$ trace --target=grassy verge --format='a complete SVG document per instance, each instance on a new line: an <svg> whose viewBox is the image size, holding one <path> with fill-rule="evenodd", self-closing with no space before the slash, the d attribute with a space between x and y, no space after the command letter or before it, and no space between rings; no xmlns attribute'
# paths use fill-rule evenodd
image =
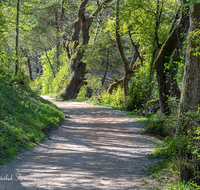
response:
<svg viewBox="0 0 200 190"><path fill-rule="evenodd" d="M5 77L4 80L0 77L0 164L4 163L11 158L17 155L20 151L24 149L28 149L36 145L41 141L45 139L45 131L49 130L50 128L59 126L60 120L64 119L64 115L62 111L53 104L43 99L27 87L16 82L6 82Z"/></svg>

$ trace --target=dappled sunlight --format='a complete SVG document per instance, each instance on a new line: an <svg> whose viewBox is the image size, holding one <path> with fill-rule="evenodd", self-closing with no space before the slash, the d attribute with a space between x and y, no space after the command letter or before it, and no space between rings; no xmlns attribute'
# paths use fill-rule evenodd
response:
<svg viewBox="0 0 200 190"><path fill-rule="evenodd" d="M142 182L142 168L149 163L147 156L151 151L150 145L154 142L145 138L143 132L138 126L143 124L134 122L129 118L124 116L124 114L118 111L89 104L82 102L55 102L58 106L62 105L67 110L66 112L71 118L65 119L62 123L56 134L52 136L50 144L40 144L24 162L20 162L9 172L14 174L18 173L25 178L34 180L24 180L18 182L17 189L25 188L26 189L70 189L74 190L81 189L127 189L137 189L139 182L141 187L146 186ZM10 186L15 182L10 181ZM1 182L0 187L1 190Z"/></svg>

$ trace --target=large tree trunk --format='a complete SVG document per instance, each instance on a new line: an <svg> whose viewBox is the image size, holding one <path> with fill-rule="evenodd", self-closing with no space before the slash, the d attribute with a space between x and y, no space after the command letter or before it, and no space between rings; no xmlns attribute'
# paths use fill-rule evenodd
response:
<svg viewBox="0 0 200 190"><path fill-rule="evenodd" d="M164 64L169 62L169 58L172 54L177 46L179 41L181 37L185 31L185 29L187 26L189 22L189 18L188 14L189 12L188 8L184 7L183 5L186 4L186 0L183 0L182 2L182 14L177 25L173 30L163 45L157 58L155 62L155 68L157 73L157 77L159 92L159 96L161 107L161 109L162 113L167 114L171 113L168 105L168 99L170 95L170 90L171 86L169 81L167 71Z"/></svg>
<svg viewBox="0 0 200 190"><path fill-rule="evenodd" d="M190 35L188 47L186 55L186 63L185 67L183 80L182 85L181 97L179 109L179 113L182 114L190 110L196 112L197 112L198 108L199 105L200 107L200 60L199 43L196 41L200 40L199 34L200 26L200 4L196 3L191 7L190 25L190 29L191 33ZM193 127L188 122L186 125L182 126L181 130L186 131L189 127ZM180 124L184 121L181 121L181 116L179 122ZM196 33L196 37L192 36Z"/></svg>
<svg viewBox="0 0 200 190"><path fill-rule="evenodd" d="M191 31L189 39L188 48L186 54L186 61L183 80L182 85L181 98L179 108L179 124L177 127L177 134L185 134L194 140L193 137L198 134L193 134L196 128L200 126L200 121L195 117L199 117L190 113L193 112L199 114L199 110L198 106L200 106L200 61L199 42L200 38L199 34L200 26L200 4L195 3L191 8L190 21L190 31ZM180 167L180 174L181 180L187 181L191 181L191 178L195 178L195 171L199 171L200 165L199 158L196 162L193 158L193 168L189 168L189 167L183 164ZM196 157L193 153L189 152L194 159ZM196 182L200 183L199 176L196 180ZM196 149L199 147L199 143L196 143ZM191 130L192 134L189 134ZM189 115L187 113L189 110Z"/></svg>
<svg viewBox="0 0 200 190"><path fill-rule="evenodd" d="M72 52L71 56L69 69L70 75L69 77L63 93L62 93L57 97L60 97L65 100L74 99L75 99L79 91L81 86L83 85L83 81L86 71L86 65L81 61L83 57L84 52L84 48L83 46L88 44L89 40L89 30L93 21L93 20L101 10L105 6L113 0L106 0L101 4L99 4L95 11L87 18L86 19L85 13L85 9L87 4L89 0L83 0L80 5L78 12L78 18L74 23L72 38L72 47L71 52ZM80 31L81 33L81 43L79 43ZM80 45L83 48L79 48Z"/></svg>

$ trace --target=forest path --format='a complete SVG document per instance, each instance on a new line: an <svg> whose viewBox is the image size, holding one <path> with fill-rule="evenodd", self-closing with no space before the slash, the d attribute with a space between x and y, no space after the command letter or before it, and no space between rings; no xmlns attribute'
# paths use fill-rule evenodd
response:
<svg viewBox="0 0 200 190"><path fill-rule="evenodd" d="M143 180L142 169L153 161L148 159L148 154L152 151L151 147L156 143L154 139L144 134L141 129L143 124L128 117L120 111L105 107L96 106L85 102L62 102L47 98L63 110L71 118L67 118L62 122L60 127L52 133L52 139L44 142L40 144L35 148L22 154L11 162L3 166L0 170L0 190L99 190L103 189L112 190L140 190L147 189L147 185Z"/></svg>

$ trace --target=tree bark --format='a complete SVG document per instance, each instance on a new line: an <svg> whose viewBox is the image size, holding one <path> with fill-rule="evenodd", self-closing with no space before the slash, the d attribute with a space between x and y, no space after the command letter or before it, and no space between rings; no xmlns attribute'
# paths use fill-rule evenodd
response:
<svg viewBox="0 0 200 190"><path fill-rule="evenodd" d="M112 91L118 87L118 86L123 84L124 77L123 79L122 77L122 80L121 78L118 82L116 78L114 81L114 83L112 83L109 87L107 91L107 93L112 94Z"/></svg>
<svg viewBox="0 0 200 190"><path fill-rule="evenodd" d="M96 8L96 10L87 18L86 19L85 13L85 9L87 4L89 0L83 0L80 5L78 12L78 17L76 21L75 20L73 28L72 41L71 56L69 68L70 75L69 77L63 93L62 93L57 97L64 99L64 100L75 99L80 89L80 88L83 84L84 77L86 73L86 64L81 61L83 57L84 51L84 45L87 45L89 41L89 30L93 21L94 17L96 17L101 10L105 6L113 0L106 0ZM79 41L80 35L80 31L81 33L81 44Z"/></svg>
<svg viewBox="0 0 200 190"><path fill-rule="evenodd" d="M186 55L186 62L184 72L183 82L182 83L181 98L179 106L179 122L176 131L178 135L183 134L191 137L189 139L193 140L192 138L198 134L192 133L200 126L200 122L198 116L199 112L200 100L200 57L199 44L200 36L199 38L200 24L200 3L194 3L190 8L190 30L189 41L187 50ZM193 168L192 169L187 166L183 164L180 167L180 174L181 180L190 181L194 177L194 171L199 171L200 165L198 158L197 161L193 161ZM189 152L194 158L196 157L193 153ZM195 149L199 146L197 141ZM200 183L198 177L196 182ZM195 115L191 114L191 112L195 112ZM189 110L189 115L188 113ZM190 132L187 131L192 131Z"/></svg>
<svg viewBox="0 0 200 190"><path fill-rule="evenodd" d="M198 106L200 106L200 61L199 42L196 42L200 40L199 34L200 26L200 4L196 3L190 8L191 15L190 16L190 31L191 31L187 50L186 55L186 61L183 80L182 85L181 98L179 108L179 115L182 114L186 113L188 111L198 112ZM186 133L187 129L193 127L193 125L188 122L187 123L187 124L182 126L177 129ZM180 116L179 121L179 126L184 122ZM195 31L197 34L195 38L194 37Z"/></svg>
<svg viewBox="0 0 200 190"><path fill-rule="evenodd" d="M68 59L70 60L71 58L69 44L69 39L63 39L63 45L66 51Z"/></svg>
<svg viewBox="0 0 200 190"><path fill-rule="evenodd" d="M189 11L188 8L183 6L185 3L186 5L186 0L183 0L182 3L182 14L177 25L173 30L163 45L155 62L155 69L157 73L157 79L159 91L159 96L161 107L162 114L163 113L167 115L171 112L170 111L168 104L168 99L170 95L170 83L168 80L167 70L165 68L165 63L169 63L169 59L177 46L179 41L181 37L185 31L185 27L188 25L189 21L189 14L188 16Z"/></svg>

